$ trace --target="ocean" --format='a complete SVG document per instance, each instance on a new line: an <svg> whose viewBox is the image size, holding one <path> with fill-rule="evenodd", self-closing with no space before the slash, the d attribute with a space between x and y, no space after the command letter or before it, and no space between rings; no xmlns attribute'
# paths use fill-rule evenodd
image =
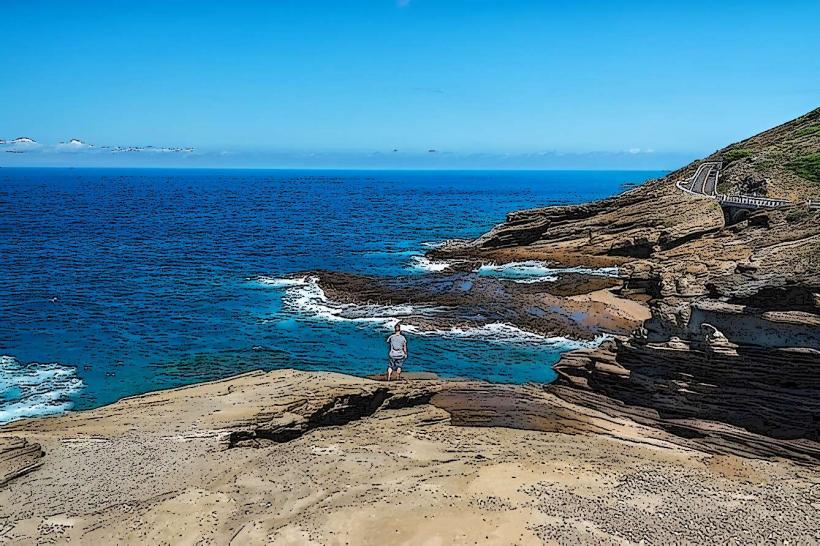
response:
<svg viewBox="0 0 820 546"><path fill-rule="evenodd" d="M324 269L380 275L425 275L443 267L420 257L428 248L447 239L477 236L503 220L508 211L552 204L577 203L614 195L630 184L661 176L664 172L630 171L406 171L184 170L124 169L0 169L0 359L0 422L74 409L97 407L128 395L219 378L255 369L299 368L367 375L382 372L386 366L385 336L395 320L417 308L340 306L328 301L311 277L290 278L299 271ZM468 377L500 382L549 382L555 378L551 366L563 351L584 345L576 340L543 338L500 323L481 328L408 334L410 353L407 371L431 371L445 377ZM486 267L480 272L528 282L552 278L551 264L527 263L506 267Z"/></svg>

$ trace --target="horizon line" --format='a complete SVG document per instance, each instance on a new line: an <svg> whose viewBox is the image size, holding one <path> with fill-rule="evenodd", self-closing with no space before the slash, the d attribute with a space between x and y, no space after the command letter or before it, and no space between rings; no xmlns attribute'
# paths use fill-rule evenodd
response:
<svg viewBox="0 0 820 546"><path fill-rule="evenodd" d="M521 168L449 168L445 167L433 168L384 168L362 167L249 167L227 166L223 167L213 166L70 166L48 165L0 165L0 169L10 169L25 170L30 169L53 170L171 170L206 171L210 170L279 171L348 171L353 172L360 171L383 172L580 172L669 172L682 167L669 167L650 169L646 168L636 169L614 168L546 168L541 169Z"/></svg>

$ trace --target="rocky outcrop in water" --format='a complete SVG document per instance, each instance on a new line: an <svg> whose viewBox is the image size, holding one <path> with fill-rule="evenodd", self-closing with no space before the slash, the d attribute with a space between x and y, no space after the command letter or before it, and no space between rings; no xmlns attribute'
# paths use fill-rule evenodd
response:
<svg viewBox="0 0 820 546"><path fill-rule="evenodd" d="M637 258L646 258L661 250L673 248L694 238L719 230L724 225L721 209L710 199L685 194L668 183L668 178L650 182L613 198L587 204L533 209L509 213L506 221L474 241L452 241L430 253L431 257L441 259L471 259L498 263L531 259L551 261L568 266L590 265L595 266L618 265ZM674 174L681 177L693 175L697 165L692 165Z"/></svg>
<svg viewBox="0 0 820 546"><path fill-rule="evenodd" d="M403 322L421 330L434 330L479 327L495 323L511 324L528 331L550 336L559 336L590 340L603 333L627 334L648 315L644 307L613 297L608 291L621 285L620 280L610 277L568 273L557 275L554 281L520 283L509 280L483 276L469 270L407 277L377 277L327 271L319 271L307 274L315 277L327 298L338 304L353 304L366 313L370 306L405 306L414 313L401 315Z"/></svg>

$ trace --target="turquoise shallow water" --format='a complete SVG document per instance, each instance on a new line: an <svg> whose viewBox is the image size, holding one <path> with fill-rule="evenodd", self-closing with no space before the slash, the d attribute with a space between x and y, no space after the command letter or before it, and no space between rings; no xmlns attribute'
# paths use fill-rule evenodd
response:
<svg viewBox="0 0 820 546"><path fill-rule="evenodd" d="M383 370L385 362L384 337L392 319L408 310L391 308L349 309L330 305L309 281L295 284L277 280L290 273L318 268L384 275L424 275L432 268L417 259L428 245L448 238L476 236L503 219L507 211L550 204L580 202L616 194L623 184L660 176L661 172L417 172L28 169L0 169L0 349L0 421L66 409L94 407L131 394L231 375L252 369L291 367L369 375ZM410 370L509 382L550 381L555 377L550 367L562 350L576 346L567 340L547 340L500 324L479 330L443 332L431 335L410 334ZM544 264L527 264L507 272L490 270L483 273L525 278Z"/></svg>

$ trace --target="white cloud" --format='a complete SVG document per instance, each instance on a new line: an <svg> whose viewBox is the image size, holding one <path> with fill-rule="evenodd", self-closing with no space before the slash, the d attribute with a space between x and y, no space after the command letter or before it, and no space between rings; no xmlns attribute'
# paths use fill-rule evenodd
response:
<svg viewBox="0 0 820 546"><path fill-rule="evenodd" d="M36 150L40 148L41 146L35 139L23 136L8 141L4 140L0 140L0 148L7 152L22 153Z"/></svg>
<svg viewBox="0 0 820 546"><path fill-rule="evenodd" d="M70 152L76 152L89 149L95 147L79 139L75 138L67 142L61 142L55 146L55 150L59 152L67 151Z"/></svg>
<svg viewBox="0 0 820 546"><path fill-rule="evenodd" d="M88 143L78 138L74 138L54 144L42 144L29 137L20 137L10 140L0 139L0 151L20 154L24 153L55 154L66 153L75 154L114 155L124 153L171 154L180 154L189 155L195 153L195 148L189 147L136 146L115 146L103 145L97 146Z"/></svg>

